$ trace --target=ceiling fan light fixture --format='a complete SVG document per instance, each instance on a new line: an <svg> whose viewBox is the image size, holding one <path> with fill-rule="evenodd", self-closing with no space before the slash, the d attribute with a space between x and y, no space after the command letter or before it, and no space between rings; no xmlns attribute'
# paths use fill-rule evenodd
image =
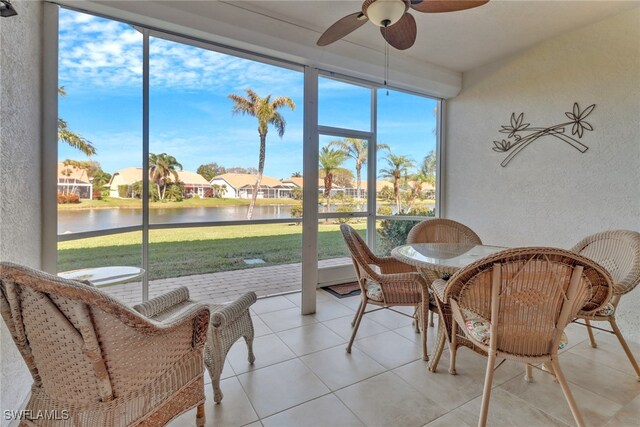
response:
<svg viewBox="0 0 640 427"><path fill-rule="evenodd" d="M407 4L402 0L377 0L367 6L365 13L371 22L380 27L387 27L392 25L399 21L407 10Z"/></svg>

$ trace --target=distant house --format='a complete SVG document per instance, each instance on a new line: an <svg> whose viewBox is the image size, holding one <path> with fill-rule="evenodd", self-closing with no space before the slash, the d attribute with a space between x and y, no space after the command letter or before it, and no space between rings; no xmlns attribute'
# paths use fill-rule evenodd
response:
<svg viewBox="0 0 640 427"><path fill-rule="evenodd" d="M331 194L332 196L338 193L344 193L351 197L356 197L357 191L357 185L356 181L353 181L350 187L345 187L339 186L334 183L332 186ZM283 185L293 188L303 188L303 177L290 177L282 180ZM376 195L385 187L393 188L393 184L390 182L382 180L378 180L376 183ZM361 183L360 198L366 198L367 190L367 181L364 179ZM321 195L324 191L324 181L321 177L318 181L318 191Z"/></svg>
<svg viewBox="0 0 640 427"><path fill-rule="evenodd" d="M281 180L282 184L288 187L293 188L298 188L303 189L303 177L292 177L286 178ZM318 181L318 190L321 194L324 190L324 180L320 178ZM335 191L335 185L334 188ZM332 192L333 194L333 189Z"/></svg>
<svg viewBox="0 0 640 427"><path fill-rule="evenodd" d="M222 197L235 198L251 198L257 177L256 175L235 173L227 173L213 177L209 183L212 186L217 185L226 187L226 191ZM263 175L260 187L258 190L257 198L291 198L291 186L284 185L284 183L272 177Z"/></svg>
<svg viewBox="0 0 640 427"><path fill-rule="evenodd" d="M142 181L143 173L142 168L125 168L115 172L112 176L109 187L111 197L132 198L132 187L134 183ZM188 171L177 171L179 182L183 184L183 197L191 197L197 195L204 198L206 194L211 187L204 177L196 173ZM173 181L173 175L170 175L170 181Z"/></svg>
<svg viewBox="0 0 640 427"><path fill-rule="evenodd" d="M92 199L93 195L93 189L90 178L89 178L86 170L62 163L58 163L57 184L57 189L58 193L67 194L76 194L83 199Z"/></svg>

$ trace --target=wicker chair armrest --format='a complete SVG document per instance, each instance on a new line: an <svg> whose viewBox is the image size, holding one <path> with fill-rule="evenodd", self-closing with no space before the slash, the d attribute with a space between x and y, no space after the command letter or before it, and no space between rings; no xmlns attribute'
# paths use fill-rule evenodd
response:
<svg viewBox="0 0 640 427"><path fill-rule="evenodd" d="M146 302L134 306L133 308L141 314L147 317L152 318L164 311L176 305L186 301L189 299L189 292L187 287L182 287L163 294L157 297L151 299Z"/></svg>
<svg viewBox="0 0 640 427"><path fill-rule="evenodd" d="M445 297L445 290L448 282L442 279L437 279L432 283L431 287L438 300L442 302L446 302Z"/></svg>
<svg viewBox="0 0 640 427"><path fill-rule="evenodd" d="M248 292L234 301L214 311L211 315L211 325L214 327L219 327L232 322L234 320L248 310L251 305L256 302L257 298L255 292Z"/></svg>
<svg viewBox="0 0 640 427"><path fill-rule="evenodd" d="M196 348L203 348L206 342L210 318L210 309L208 305L203 303L193 303L186 306L167 319L156 323L157 328L156 332L162 334L169 334L188 325L193 329L193 338L192 345Z"/></svg>

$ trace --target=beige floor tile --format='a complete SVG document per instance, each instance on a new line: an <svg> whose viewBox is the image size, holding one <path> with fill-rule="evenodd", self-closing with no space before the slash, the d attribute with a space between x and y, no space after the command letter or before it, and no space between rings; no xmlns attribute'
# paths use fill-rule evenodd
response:
<svg viewBox="0 0 640 427"><path fill-rule="evenodd" d="M334 394L329 394L264 419L262 420L264 427L331 427L365 426Z"/></svg>
<svg viewBox="0 0 640 427"><path fill-rule="evenodd" d="M424 426L422 427L475 427L477 424L477 422L473 424L468 424L460 417L455 412L449 412L442 416L432 421Z"/></svg>
<svg viewBox="0 0 640 427"><path fill-rule="evenodd" d="M298 306L293 308L261 314L260 317L271 330L277 332L302 326L313 323L317 323L317 321L312 315L302 315Z"/></svg>
<svg viewBox="0 0 640 427"><path fill-rule="evenodd" d="M501 385L500 387L528 402L530 404L571 426L575 422L560 386L550 375L537 371L534 382L528 384L521 375ZM569 384L570 388L587 426L603 426L623 406L574 384Z"/></svg>
<svg viewBox="0 0 640 427"><path fill-rule="evenodd" d="M598 363L592 359L580 356L570 352L566 352L560 355L560 365L569 381L608 399L623 405L628 403L640 394L640 385L635 376L626 374Z"/></svg>
<svg viewBox="0 0 640 427"><path fill-rule="evenodd" d="M365 353L386 368L391 369L418 359L422 357L420 344L409 340L391 331L361 339L355 341L354 346Z"/></svg>
<svg viewBox="0 0 640 427"><path fill-rule="evenodd" d="M355 295L357 296L353 296L342 298L335 298L338 302L346 306L355 311L358 309L361 299L360 295Z"/></svg>
<svg viewBox="0 0 640 427"><path fill-rule="evenodd" d="M242 427L263 427L263 426L262 422L258 421L251 423L244 426Z"/></svg>
<svg viewBox="0 0 640 427"><path fill-rule="evenodd" d="M527 404L527 402L501 388L496 388L492 390L490 401L487 423L488 426L511 426L518 427L548 426L564 427L568 426L559 420L534 407ZM481 396L451 412L466 424L472 426L477 425L480 412L482 396Z"/></svg>
<svg viewBox="0 0 640 427"><path fill-rule="evenodd" d="M466 349L462 349L458 351L457 375L450 375L448 371L449 359L447 353L443 354L438 371L434 373L429 372L425 362L419 360L392 370L399 376L427 397L446 409L451 410L477 397L482 394L486 369L486 359ZM495 372L493 387L496 387L516 375L524 374L524 367L520 368L518 364L506 362Z"/></svg>
<svg viewBox="0 0 640 427"><path fill-rule="evenodd" d="M349 308L337 302L333 301L318 301L316 308L316 312L312 315L320 322L342 317L347 316L354 316L356 312Z"/></svg>
<svg viewBox="0 0 640 427"><path fill-rule="evenodd" d="M301 360L332 390L336 390L373 376L377 375L387 370L361 351L354 347L351 354L346 353L345 346L341 345L302 357Z"/></svg>
<svg viewBox="0 0 640 427"><path fill-rule="evenodd" d="M345 343L345 340L325 326L319 323L315 323L297 328L291 329L277 333L280 338L297 356L301 356Z"/></svg>
<svg viewBox="0 0 640 427"><path fill-rule="evenodd" d="M273 331L269 328L267 326L258 315L253 314L252 316L251 316L254 328L254 337L256 337L273 333Z"/></svg>
<svg viewBox="0 0 640 427"><path fill-rule="evenodd" d="M335 392L342 402L363 421L369 426L421 426L447 412L435 403L424 397L409 385L391 372L387 372Z"/></svg>
<svg viewBox="0 0 640 427"><path fill-rule="evenodd" d="M397 313L387 309L383 309L378 311L367 314L364 315L377 322L390 329L395 329L400 328L406 326L411 326L413 322L413 319L404 315ZM367 306L367 310L370 310L376 308L375 306Z"/></svg>
<svg viewBox="0 0 640 427"><path fill-rule="evenodd" d="M297 306L284 296L276 296L274 297L269 297L260 299L250 307L252 311L257 314L262 314L285 309L293 308Z"/></svg>
<svg viewBox="0 0 640 427"><path fill-rule="evenodd" d="M295 358L295 354L284 344L276 334L271 334L255 338L253 344L255 357L255 361L253 365L249 364L247 357L247 349L243 340L236 342L227 355L227 360L236 374L240 374Z"/></svg>
<svg viewBox="0 0 640 427"><path fill-rule="evenodd" d="M206 403L205 401L206 427L239 427L257 421L258 417L237 378L233 377L221 381L221 388L224 395L222 402L216 405L213 400L213 389L209 386L205 387ZM168 425L168 427L193 427L195 424L195 409L182 415L178 418Z"/></svg>
<svg viewBox="0 0 640 427"><path fill-rule="evenodd" d="M626 405L612 417L606 426L609 427L637 427L640 423L640 396L636 397L636 398Z"/></svg>
<svg viewBox="0 0 640 427"><path fill-rule="evenodd" d="M295 359L237 376L258 415L263 418L313 399L329 392L328 388L298 359Z"/></svg>
<svg viewBox="0 0 640 427"><path fill-rule="evenodd" d="M299 307L301 304L301 293L299 292L294 293L285 295L282 295L294 304L294 305Z"/></svg>
<svg viewBox="0 0 640 427"><path fill-rule="evenodd" d="M613 335L601 332L595 337L597 345L596 349L591 347L588 340L583 341L569 350L570 352L592 360L614 369L624 372L630 375L636 375L632 366L617 338ZM637 361L640 360L640 344L628 342L628 344ZM604 322L599 322L599 326L603 326ZM584 333L586 334L585 328L582 328Z"/></svg>
<svg viewBox="0 0 640 427"><path fill-rule="evenodd" d="M351 315L323 322L323 324L331 329L346 340L349 340L353 331L351 324L353 317ZM359 327L356 338L358 339L382 333L388 331L389 329L372 320L365 316L362 320Z"/></svg>

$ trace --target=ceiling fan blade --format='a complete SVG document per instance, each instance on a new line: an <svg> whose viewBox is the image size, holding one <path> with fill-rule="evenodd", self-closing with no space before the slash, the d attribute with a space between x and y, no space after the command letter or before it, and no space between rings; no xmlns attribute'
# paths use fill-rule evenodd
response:
<svg viewBox="0 0 640 427"><path fill-rule="evenodd" d="M489 2L489 0L411 0L411 8L417 11L427 13L438 13L459 11L473 8L481 6Z"/></svg>
<svg viewBox="0 0 640 427"><path fill-rule="evenodd" d="M317 46L326 46L344 37L357 29L366 23L369 19L360 11L344 17L337 21L324 32L317 42Z"/></svg>
<svg viewBox="0 0 640 427"><path fill-rule="evenodd" d="M390 45L399 50L404 50L410 48L415 43L417 32L416 22L413 16L406 12L401 19L396 23L386 28L381 27L380 30L384 38Z"/></svg>

